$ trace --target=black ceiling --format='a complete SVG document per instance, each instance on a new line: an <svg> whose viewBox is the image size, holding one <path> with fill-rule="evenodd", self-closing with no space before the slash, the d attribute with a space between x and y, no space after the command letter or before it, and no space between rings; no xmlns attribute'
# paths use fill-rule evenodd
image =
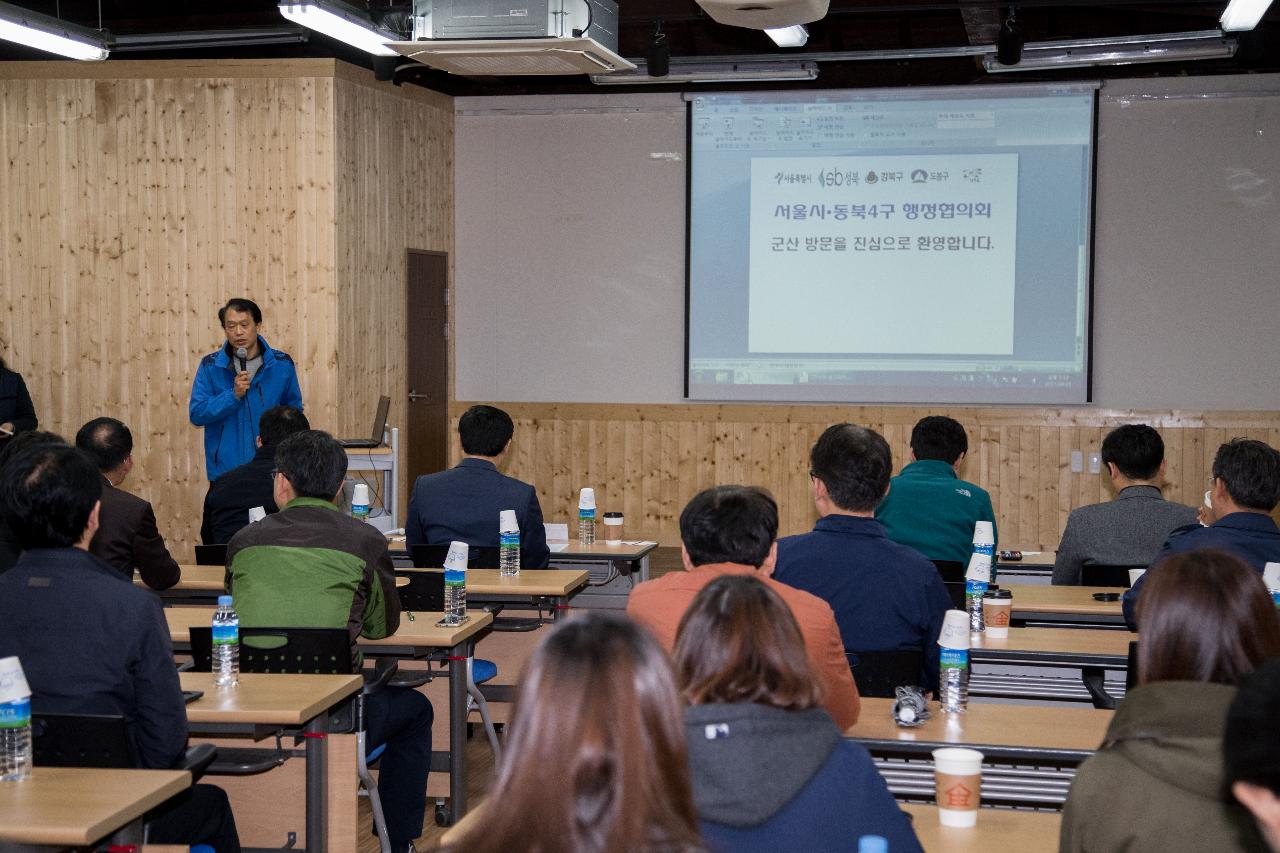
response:
<svg viewBox="0 0 1280 853"><path fill-rule="evenodd" d="M620 54L642 58L658 21L662 22L674 58L763 55L802 59L810 53L964 47L994 43L1006 6L972 0L879 0L832 0L827 18L809 25L810 39L803 49L781 50L761 32L717 24L692 0L620 0ZM1017 17L1027 42L1207 30L1215 28L1226 1L1106 2L1079 0L1023 0L1017 4ZM94 28L100 24L116 36L261 27L277 29L293 27L278 14L276 0L207 0L203 3L152 0L133 2L82 0L16 0L18 5ZM810 88L927 85L996 81L974 57L963 57L877 61L822 62L818 81L789 85ZM999 75L999 80L1055 79L1233 73L1243 69L1280 72L1280 31L1272 33L1277 24L1267 21L1244 40L1237 59L1096 68L1036 74ZM398 73L397 82L422 85L450 94L467 95L602 91L584 78L543 77L474 79L455 77L423 67L410 67ZM370 67L370 56L312 32L305 42L247 47L114 51L111 59L333 57ZM50 56L0 41L0 60L46 59ZM354 1L379 16L393 7L382 0Z"/></svg>

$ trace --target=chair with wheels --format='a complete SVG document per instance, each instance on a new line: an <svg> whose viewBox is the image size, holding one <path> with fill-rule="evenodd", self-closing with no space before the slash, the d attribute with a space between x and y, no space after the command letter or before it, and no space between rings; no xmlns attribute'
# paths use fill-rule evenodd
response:
<svg viewBox="0 0 1280 853"><path fill-rule="evenodd" d="M896 688L902 686L920 686L923 667L923 653L920 649L860 652L845 651L860 696L894 698Z"/></svg>
<svg viewBox="0 0 1280 853"><path fill-rule="evenodd" d="M240 627L240 670L245 673L348 674L353 672L350 642L346 629L310 628L252 628ZM382 755L386 744L375 745L371 750L367 741L364 706L365 698L386 688L396 670L395 661L379 660L373 671L363 671L365 685L353 704L355 716L347 721L340 720L333 724L357 735L357 771L361 787L360 793L369 798L375 828L382 853L390 853L390 843L377 786L368 768ZM212 670L212 628L191 627L190 642L195 671L207 672Z"/></svg>

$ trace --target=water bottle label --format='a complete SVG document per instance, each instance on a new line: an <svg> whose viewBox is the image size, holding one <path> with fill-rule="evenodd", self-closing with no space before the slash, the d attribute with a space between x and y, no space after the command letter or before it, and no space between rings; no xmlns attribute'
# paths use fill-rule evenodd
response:
<svg viewBox="0 0 1280 853"><path fill-rule="evenodd" d="M1273 601L1278 608L1280 608L1280 590L1276 590L1271 593Z"/></svg>
<svg viewBox="0 0 1280 853"><path fill-rule="evenodd" d="M29 725L30 721L30 696L7 703L0 703L0 729L19 728Z"/></svg>
<svg viewBox="0 0 1280 853"><path fill-rule="evenodd" d="M444 574L446 585L461 585L465 583L465 570L461 569L446 569Z"/></svg>
<svg viewBox="0 0 1280 853"><path fill-rule="evenodd" d="M580 520L586 519L591 520L595 519L595 508L579 508L579 516Z"/></svg>
<svg viewBox="0 0 1280 853"><path fill-rule="evenodd" d="M212 639L214 645L231 644L238 643L238 625L216 625L212 627Z"/></svg>
<svg viewBox="0 0 1280 853"><path fill-rule="evenodd" d="M519 532L505 532L500 534L500 547L513 547L518 548L520 544Z"/></svg>
<svg viewBox="0 0 1280 853"><path fill-rule="evenodd" d="M969 659L969 652L965 649L954 649L942 648L940 654L940 664L943 669L962 669L968 667Z"/></svg>
<svg viewBox="0 0 1280 853"><path fill-rule="evenodd" d="M352 504L352 515L358 517L367 517L370 513L370 506L365 504Z"/></svg>
<svg viewBox="0 0 1280 853"><path fill-rule="evenodd" d="M966 580L966 597L977 597L981 598L988 590L989 584L984 581Z"/></svg>

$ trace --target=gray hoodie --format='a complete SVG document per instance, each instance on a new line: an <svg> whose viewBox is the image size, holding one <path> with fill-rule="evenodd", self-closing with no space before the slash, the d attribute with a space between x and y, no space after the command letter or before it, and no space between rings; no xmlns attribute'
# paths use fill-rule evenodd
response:
<svg viewBox="0 0 1280 853"><path fill-rule="evenodd" d="M841 733L825 710L788 711L755 703L694 705L686 710L685 725L689 751L691 779L696 809L701 819L728 826L746 828L762 825L788 804L821 768L841 739Z"/></svg>

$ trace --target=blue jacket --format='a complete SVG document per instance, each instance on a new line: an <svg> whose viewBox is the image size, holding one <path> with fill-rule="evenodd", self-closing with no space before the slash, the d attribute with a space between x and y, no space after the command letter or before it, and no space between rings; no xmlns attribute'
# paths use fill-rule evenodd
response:
<svg viewBox="0 0 1280 853"><path fill-rule="evenodd" d="M534 486L501 474L491 462L475 458L464 458L454 468L417 478L412 492L405 529L407 545L411 546L423 544L447 544L454 540L465 542L471 547L497 547L499 543L499 517L502 510L515 510L521 536L521 567L530 569L547 568L550 553L546 540L543 516Z"/></svg>
<svg viewBox="0 0 1280 853"><path fill-rule="evenodd" d="M917 551L888 539L883 525L875 519L831 514L818 520L813 532L779 539L774 579L820 597L832 607L847 651L863 652L922 649L924 656L923 686L933 690L939 684L939 650L936 642L945 613L951 607L949 595L935 566Z"/></svg>
<svg viewBox="0 0 1280 853"><path fill-rule="evenodd" d="M1280 529L1269 515L1253 512L1236 512L1224 516L1207 527L1196 524L1175 530L1157 555L1152 565L1171 555L1200 549L1219 549L1237 556L1252 566L1261 574L1267 562L1280 562ZM1125 592L1123 598L1123 613L1130 630L1137 630L1136 605L1148 573L1143 575L1133 587Z"/></svg>
<svg viewBox="0 0 1280 853"><path fill-rule="evenodd" d="M260 417L266 410L279 405L287 405L301 410L303 405L294 364L288 353L272 349L260 335L258 339L263 361L245 396L238 400L233 389L237 372L229 344L202 358L194 379L189 408L191 424L205 428L206 474L211 482L223 473L254 459Z"/></svg>

